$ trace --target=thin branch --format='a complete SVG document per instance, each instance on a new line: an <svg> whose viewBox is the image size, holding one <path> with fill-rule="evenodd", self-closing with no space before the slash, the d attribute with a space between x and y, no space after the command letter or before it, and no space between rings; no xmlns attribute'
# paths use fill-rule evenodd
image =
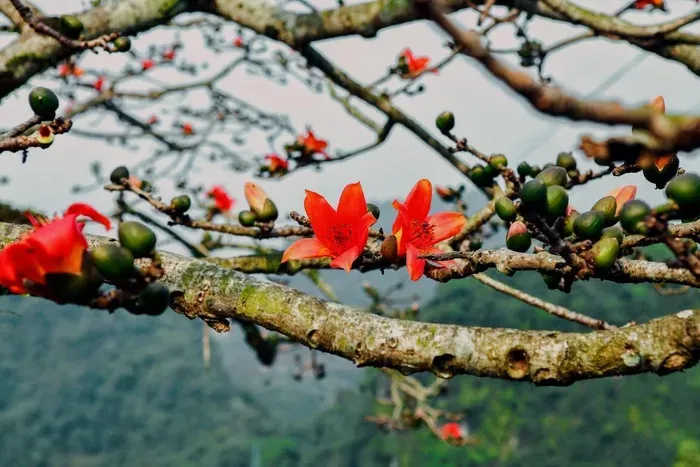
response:
<svg viewBox="0 0 700 467"><path fill-rule="evenodd" d="M554 316L567 320L575 322L594 329L612 329L617 328L602 320L593 318L585 315L551 303L528 294L524 292L509 286L486 275L487 274L475 274L471 277L500 292L515 298L525 303L541 309Z"/></svg>

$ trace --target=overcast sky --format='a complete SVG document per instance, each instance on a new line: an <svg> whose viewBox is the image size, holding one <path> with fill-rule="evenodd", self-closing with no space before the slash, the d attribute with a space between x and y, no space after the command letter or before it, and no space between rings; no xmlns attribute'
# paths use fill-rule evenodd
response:
<svg viewBox="0 0 700 467"><path fill-rule="evenodd" d="M394 103L417 119L434 134L434 117L447 108L456 114L455 134L468 137L471 144L486 153L503 152L513 164L525 160L539 164L553 160L559 151L576 149L581 135L594 130L601 134L626 134L628 128L604 128L539 116L527 103L485 75L472 60L460 57L438 74L423 78L428 91L416 97L399 97ZM638 50L619 41L593 40L569 48L547 60L546 73L572 93L588 95L624 67L632 67L622 78L593 97L621 99L628 104L640 104L660 94L665 97L668 111L700 111L700 81L681 65L648 54L640 61ZM307 169L279 181L260 182L283 210L300 209L305 188L319 191L335 202L343 185L361 180L369 199L402 198L419 178L426 176L438 184L461 183L463 178L423 143L401 128L396 128L385 145L343 163L327 165L322 172ZM108 170L119 164L132 165L150 154L150 143L138 152L70 135L60 136L48 151L33 150L27 163L22 166L19 154L3 154L0 160L0 174L12 177L11 185L0 187L0 198L49 212L62 210L69 202L86 199L101 208L109 208L111 195L98 190L88 195L71 195L70 186L89 179L88 163L98 158ZM221 84L227 91L270 112L289 114L299 132L308 124L335 149L349 150L372 141L372 133L348 116L342 108L325 94L314 94L293 79L286 87L247 73L242 67ZM423 22L383 30L375 39L347 38L317 44L322 52L357 79L367 83L384 73L404 47L411 47L416 54L432 56L436 62L447 54L442 45L446 38L436 27ZM207 185L224 184L236 198L242 199L242 186L250 175L222 171L221 166L202 163L191 177ZM29 116L25 87L3 101L0 125L7 127ZM584 210L591 201L591 190L601 193L620 183L636 183L644 180L640 175L626 175L622 180L610 178L573 191L572 201ZM573 34L577 29L537 19L530 27L531 36L547 44ZM116 73L124 58L104 53L95 55L87 52L82 63ZM182 56L193 61L207 60L208 53L196 34L187 35ZM50 14L76 12L82 8L80 0L35 1ZM169 31L158 30L140 35L134 42L136 50L145 50L147 44L168 41L172 37ZM496 48L513 47L516 43L510 28L502 28L492 38ZM583 0L582 5L612 11L622 5L623 1ZM633 12L627 16L631 21L652 22L668 19L668 15ZM668 1L674 16L687 13L696 3L683 0ZM645 181L641 195L652 202L662 198ZM475 26L475 15L465 12L453 16L465 26ZM76 119L76 128L89 129L94 122L89 116ZM269 149L262 140L252 143L251 149L263 154ZM681 166L692 170L698 166L696 160L685 156ZM156 77L174 79L168 70ZM329 0L316 5L331 6L336 2ZM166 185L163 195L174 194ZM197 95L188 97L196 107ZM37 77L31 84L46 83ZM224 58L235 58L234 52Z"/></svg>

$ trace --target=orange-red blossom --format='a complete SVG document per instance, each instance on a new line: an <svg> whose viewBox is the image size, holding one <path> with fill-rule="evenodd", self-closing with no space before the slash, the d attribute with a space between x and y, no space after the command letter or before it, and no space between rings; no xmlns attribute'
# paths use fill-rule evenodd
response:
<svg viewBox="0 0 700 467"><path fill-rule="evenodd" d="M315 134L311 130L307 130L306 135L298 137L297 142L302 148L304 153L309 156L311 156L316 153L318 153L324 156L326 160L330 160L332 158L327 154L326 149L328 145L327 141L316 138Z"/></svg>
<svg viewBox="0 0 700 467"><path fill-rule="evenodd" d="M287 172L289 169L289 163L287 159L282 158L277 154L267 154L264 159L267 163L267 168L270 173Z"/></svg>
<svg viewBox="0 0 700 467"><path fill-rule="evenodd" d="M449 440L451 439L460 440L464 438L464 432L463 427L459 424L455 422L449 422L440 427L440 435L443 440Z"/></svg>
<svg viewBox="0 0 700 467"><path fill-rule="evenodd" d="M458 234L466 224L466 219L463 214L456 212L445 212L429 215L432 198L432 183L425 178L417 182L403 203L395 199L392 205L398 211L398 215L393 225L392 232L397 240L397 252L399 257L405 256L407 269L411 280L416 281L421 278L425 270L426 260L418 257L422 255L442 253L435 245ZM436 262L437 266L449 267L453 262Z"/></svg>
<svg viewBox="0 0 700 467"><path fill-rule="evenodd" d="M408 78L413 78L425 72L429 71L435 73L439 71L435 68L428 68L428 63L430 62L430 58L426 56L422 57L415 57L410 49L407 48L402 51L400 56L405 61L407 73L404 74Z"/></svg>
<svg viewBox="0 0 700 467"><path fill-rule="evenodd" d="M46 285L46 274L69 274L80 275L84 253L89 246L82 232L85 223L77 220L79 216L85 216L101 224L109 231L111 224L109 219L87 204L75 203L68 207L63 216L50 221L37 220L31 215L27 216L34 227L32 231L18 241L7 246L0 252L0 284L16 294L27 293L28 282L40 285Z"/></svg>
<svg viewBox="0 0 700 467"><path fill-rule="evenodd" d="M346 185L341 195L337 210L332 207L324 197L317 193L307 190L304 202L304 207L314 233L315 237L297 240L284 253L282 262L293 260L327 257L333 258L329 266L350 271L355 260L362 254L369 235L369 228L377 221L372 214L368 212L365 198L360 182Z"/></svg>
<svg viewBox="0 0 700 467"><path fill-rule="evenodd" d="M225 189L222 186L218 185L213 187L207 192L207 196L213 199L215 207L222 212L227 212L232 209L235 202L235 200L229 196Z"/></svg>

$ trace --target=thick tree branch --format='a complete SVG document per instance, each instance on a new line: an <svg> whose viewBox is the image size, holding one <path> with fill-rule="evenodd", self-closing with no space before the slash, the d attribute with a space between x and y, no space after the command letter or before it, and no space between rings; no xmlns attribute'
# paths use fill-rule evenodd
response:
<svg viewBox="0 0 700 467"><path fill-rule="evenodd" d="M282 334L309 347L353 361L356 365L395 368L406 373L428 371L444 378L462 374L532 382L539 385L568 385L580 380L652 372L662 375L695 366L700 354L700 312L688 310L640 325L584 334L442 325L401 320L378 316L322 300L271 282L252 277L205 262L168 253L160 253L165 273L163 280L172 292L174 310L192 318L200 318L219 331L230 330L229 318L253 323ZM11 224L0 224L0 242L4 245L17 239L27 231L27 227ZM90 235L89 240L92 245L111 240Z"/></svg>
<svg viewBox="0 0 700 467"><path fill-rule="evenodd" d="M85 37L90 40L112 32L132 34L162 23L184 10L190 3L185 0L125 0L118 3L96 8L79 17L85 28ZM27 32L0 51L0 99L27 82L31 77L54 65L60 60L76 52L76 49L66 48L53 38L32 31Z"/></svg>

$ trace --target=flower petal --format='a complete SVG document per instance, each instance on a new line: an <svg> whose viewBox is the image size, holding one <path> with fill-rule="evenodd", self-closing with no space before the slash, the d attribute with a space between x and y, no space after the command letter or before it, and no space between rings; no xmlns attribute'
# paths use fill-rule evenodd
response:
<svg viewBox="0 0 700 467"><path fill-rule="evenodd" d="M412 281L418 281L422 276L425 270L426 260L418 258L419 253L420 254L419 250L415 248L412 244L408 244L406 252L406 264L409 276Z"/></svg>
<svg viewBox="0 0 700 467"><path fill-rule="evenodd" d="M6 246L0 253L0 284L11 291L12 293L19 294L26 293L27 291L24 285L24 278L28 279L38 283L43 283L43 271L40 270L38 262L32 257L30 248L25 242L18 242Z"/></svg>
<svg viewBox="0 0 700 467"><path fill-rule="evenodd" d="M352 241L353 245L357 247L362 251L364 250L368 237L369 233L369 228L378 221L374 217L370 212L366 212L360 219L357 223L353 225L353 236Z"/></svg>
<svg viewBox="0 0 700 467"><path fill-rule="evenodd" d="M416 184L406 198L404 203L408 209L411 217L422 220L429 214L432 198L432 183L427 179L421 179Z"/></svg>
<svg viewBox="0 0 700 467"><path fill-rule="evenodd" d="M465 226L467 221L463 214L456 212L441 212L433 215L427 218L427 222L433 226L432 234L434 243L437 243L452 237L460 233Z"/></svg>
<svg viewBox="0 0 700 467"><path fill-rule="evenodd" d="M292 260L310 259L314 258L327 257L331 256L331 252L316 238L307 238L298 240L288 247L284 253L281 262L283 263Z"/></svg>
<svg viewBox="0 0 700 467"><path fill-rule="evenodd" d="M306 196L304 202L304 207L312 228L317 237L325 239L329 226L335 224L337 219L337 214L335 210L322 195L306 189Z"/></svg>
<svg viewBox="0 0 700 467"><path fill-rule="evenodd" d="M402 203L395 199L392 205L398 212L396 220L394 222L392 229L392 233L397 239L398 250L397 253L400 257L406 255L406 243L410 236L411 219L407 207Z"/></svg>
<svg viewBox="0 0 700 467"><path fill-rule="evenodd" d="M365 197L360 182L348 184L344 189L340 197L337 210L338 218L338 222L351 224L362 218L368 211Z"/></svg>
<svg viewBox="0 0 700 467"><path fill-rule="evenodd" d="M102 224L106 230L111 230L111 223L109 219L89 205L84 203L74 203L69 206L65 211L64 216L78 215L82 215L87 217L98 223Z"/></svg>
<svg viewBox="0 0 700 467"><path fill-rule="evenodd" d="M335 268L344 269L347 273L351 270L354 262L359 256L362 250L359 248L354 246L332 260L330 264L331 268Z"/></svg>
<svg viewBox="0 0 700 467"><path fill-rule="evenodd" d="M82 256L88 245L82 231L84 224L77 222L77 214L70 214L39 228L30 234L25 240L26 244L33 250L34 261L38 262L45 273L61 273L80 274L82 266Z"/></svg>

